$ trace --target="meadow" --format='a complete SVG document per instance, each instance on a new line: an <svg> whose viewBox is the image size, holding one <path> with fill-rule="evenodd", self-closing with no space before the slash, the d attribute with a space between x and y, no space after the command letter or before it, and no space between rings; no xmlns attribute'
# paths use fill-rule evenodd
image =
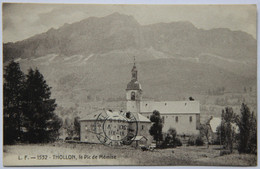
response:
<svg viewBox="0 0 260 169"><path fill-rule="evenodd" d="M99 144L66 143L54 143L52 144L30 144L12 145L4 146L3 162L5 166L30 166L35 165L39 166L46 165L50 166L55 165L137 165L144 166L148 165L165 166L255 166L257 163L257 156L255 155L233 153L228 155L220 156L220 147L212 145L207 149L206 146L184 146L175 148L161 149L156 149L153 151L142 151L141 149L128 146L116 147L111 147ZM76 158L69 158L74 156Z"/></svg>

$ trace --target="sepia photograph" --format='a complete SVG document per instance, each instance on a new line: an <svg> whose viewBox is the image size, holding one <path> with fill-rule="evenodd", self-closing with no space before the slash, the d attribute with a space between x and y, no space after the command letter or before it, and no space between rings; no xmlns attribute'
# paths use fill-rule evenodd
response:
<svg viewBox="0 0 260 169"><path fill-rule="evenodd" d="M170 4L96 4L15 3L4 2L2 6L2 47L3 127L3 166L206 166L257 166L257 4L195 4L184 5Z"/></svg>

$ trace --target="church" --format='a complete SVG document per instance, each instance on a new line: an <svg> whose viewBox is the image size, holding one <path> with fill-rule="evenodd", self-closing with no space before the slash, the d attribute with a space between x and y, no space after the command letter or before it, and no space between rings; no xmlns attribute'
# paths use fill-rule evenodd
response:
<svg viewBox="0 0 260 169"><path fill-rule="evenodd" d="M143 100L142 95L143 94L142 90L141 85L138 81L138 73L135 61L131 73L132 74L131 81L127 84L126 93L126 112L121 111L119 112L104 109L90 114L87 117L80 119L80 141L83 142L96 143L100 143L97 133L103 132L105 136L121 145L121 140L127 136L129 130L128 129L131 124L127 118L125 114L129 112L135 117L135 123L137 124L135 142L138 138L143 139L144 137L145 143L149 145L152 141L152 137L149 132L150 128L152 124L150 118L152 114L155 110L159 111L162 119L163 127L163 133L167 133L170 128L175 128L178 136L188 136L195 135L199 134L200 116L200 105L198 101L161 101ZM103 113L104 119L97 119L98 116ZM97 121L101 121L103 124L97 124Z"/></svg>
<svg viewBox="0 0 260 169"><path fill-rule="evenodd" d="M137 68L134 61L134 64L131 72L132 76L131 81L127 84L126 93L126 97L127 101L126 106L127 112L131 112L143 115L144 116L149 119L153 112L155 110L159 111L162 119L163 127L163 132L166 133L169 128L175 128L178 135L183 136L187 136L199 134L200 116L200 105L198 101L190 101L192 100L186 101L151 101L143 100L142 97L143 92L142 91L141 85L138 81L138 73Z"/></svg>

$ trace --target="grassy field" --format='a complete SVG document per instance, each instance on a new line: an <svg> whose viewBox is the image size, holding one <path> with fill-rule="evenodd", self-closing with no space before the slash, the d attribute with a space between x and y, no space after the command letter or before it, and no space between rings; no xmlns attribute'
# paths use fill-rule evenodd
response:
<svg viewBox="0 0 260 169"><path fill-rule="evenodd" d="M255 155L233 153L233 154L222 156L218 155L220 154L219 146L210 146L208 150L205 145L200 147L192 146L188 147L184 146L176 148L166 149L157 149L152 152L150 151L144 151L127 146L115 148L102 145L94 144L63 143L55 143L53 144L15 145L5 146L4 147L3 161L5 166L16 165L22 166L27 165L155 165L159 166L161 165L168 166L166 165L181 166L196 166L200 165L207 166L255 166L257 162L257 156ZM82 155L83 159L80 159L79 155ZM29 157L36 157L36 159L32 159ZM45 155L44 158L38 155ZM76 157L69 159L64 159L71 157ZM61 158L57 158L58 155Z"/></svg>

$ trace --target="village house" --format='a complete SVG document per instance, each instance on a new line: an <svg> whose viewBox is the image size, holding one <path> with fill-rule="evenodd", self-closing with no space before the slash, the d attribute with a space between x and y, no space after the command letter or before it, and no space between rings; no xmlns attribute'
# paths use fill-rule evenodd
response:
<svg viewBox="0 0 260 169"><path fill-rule="evenodd" d="M97 143L101 143L100 138L98 137L101 132L104 135L101 137L106 137L114 142L118 142L118 144L122 144L120 142L125 139L128 133L131 126L134 131L133 130L133 135L138 138L141 136L146 138L149 138L149 140L147 139L146 144L150 144L152 140L149 131L150 126L151 128L151 124L150 120L140 114L134 114L135 118L130 120L131 119L128 119L126 115L128 113L122 111L118 112L110 110L100 110L82 119L80 119L80 141L82 142ZM98 116L102 116L101 118Z"/></svg>

